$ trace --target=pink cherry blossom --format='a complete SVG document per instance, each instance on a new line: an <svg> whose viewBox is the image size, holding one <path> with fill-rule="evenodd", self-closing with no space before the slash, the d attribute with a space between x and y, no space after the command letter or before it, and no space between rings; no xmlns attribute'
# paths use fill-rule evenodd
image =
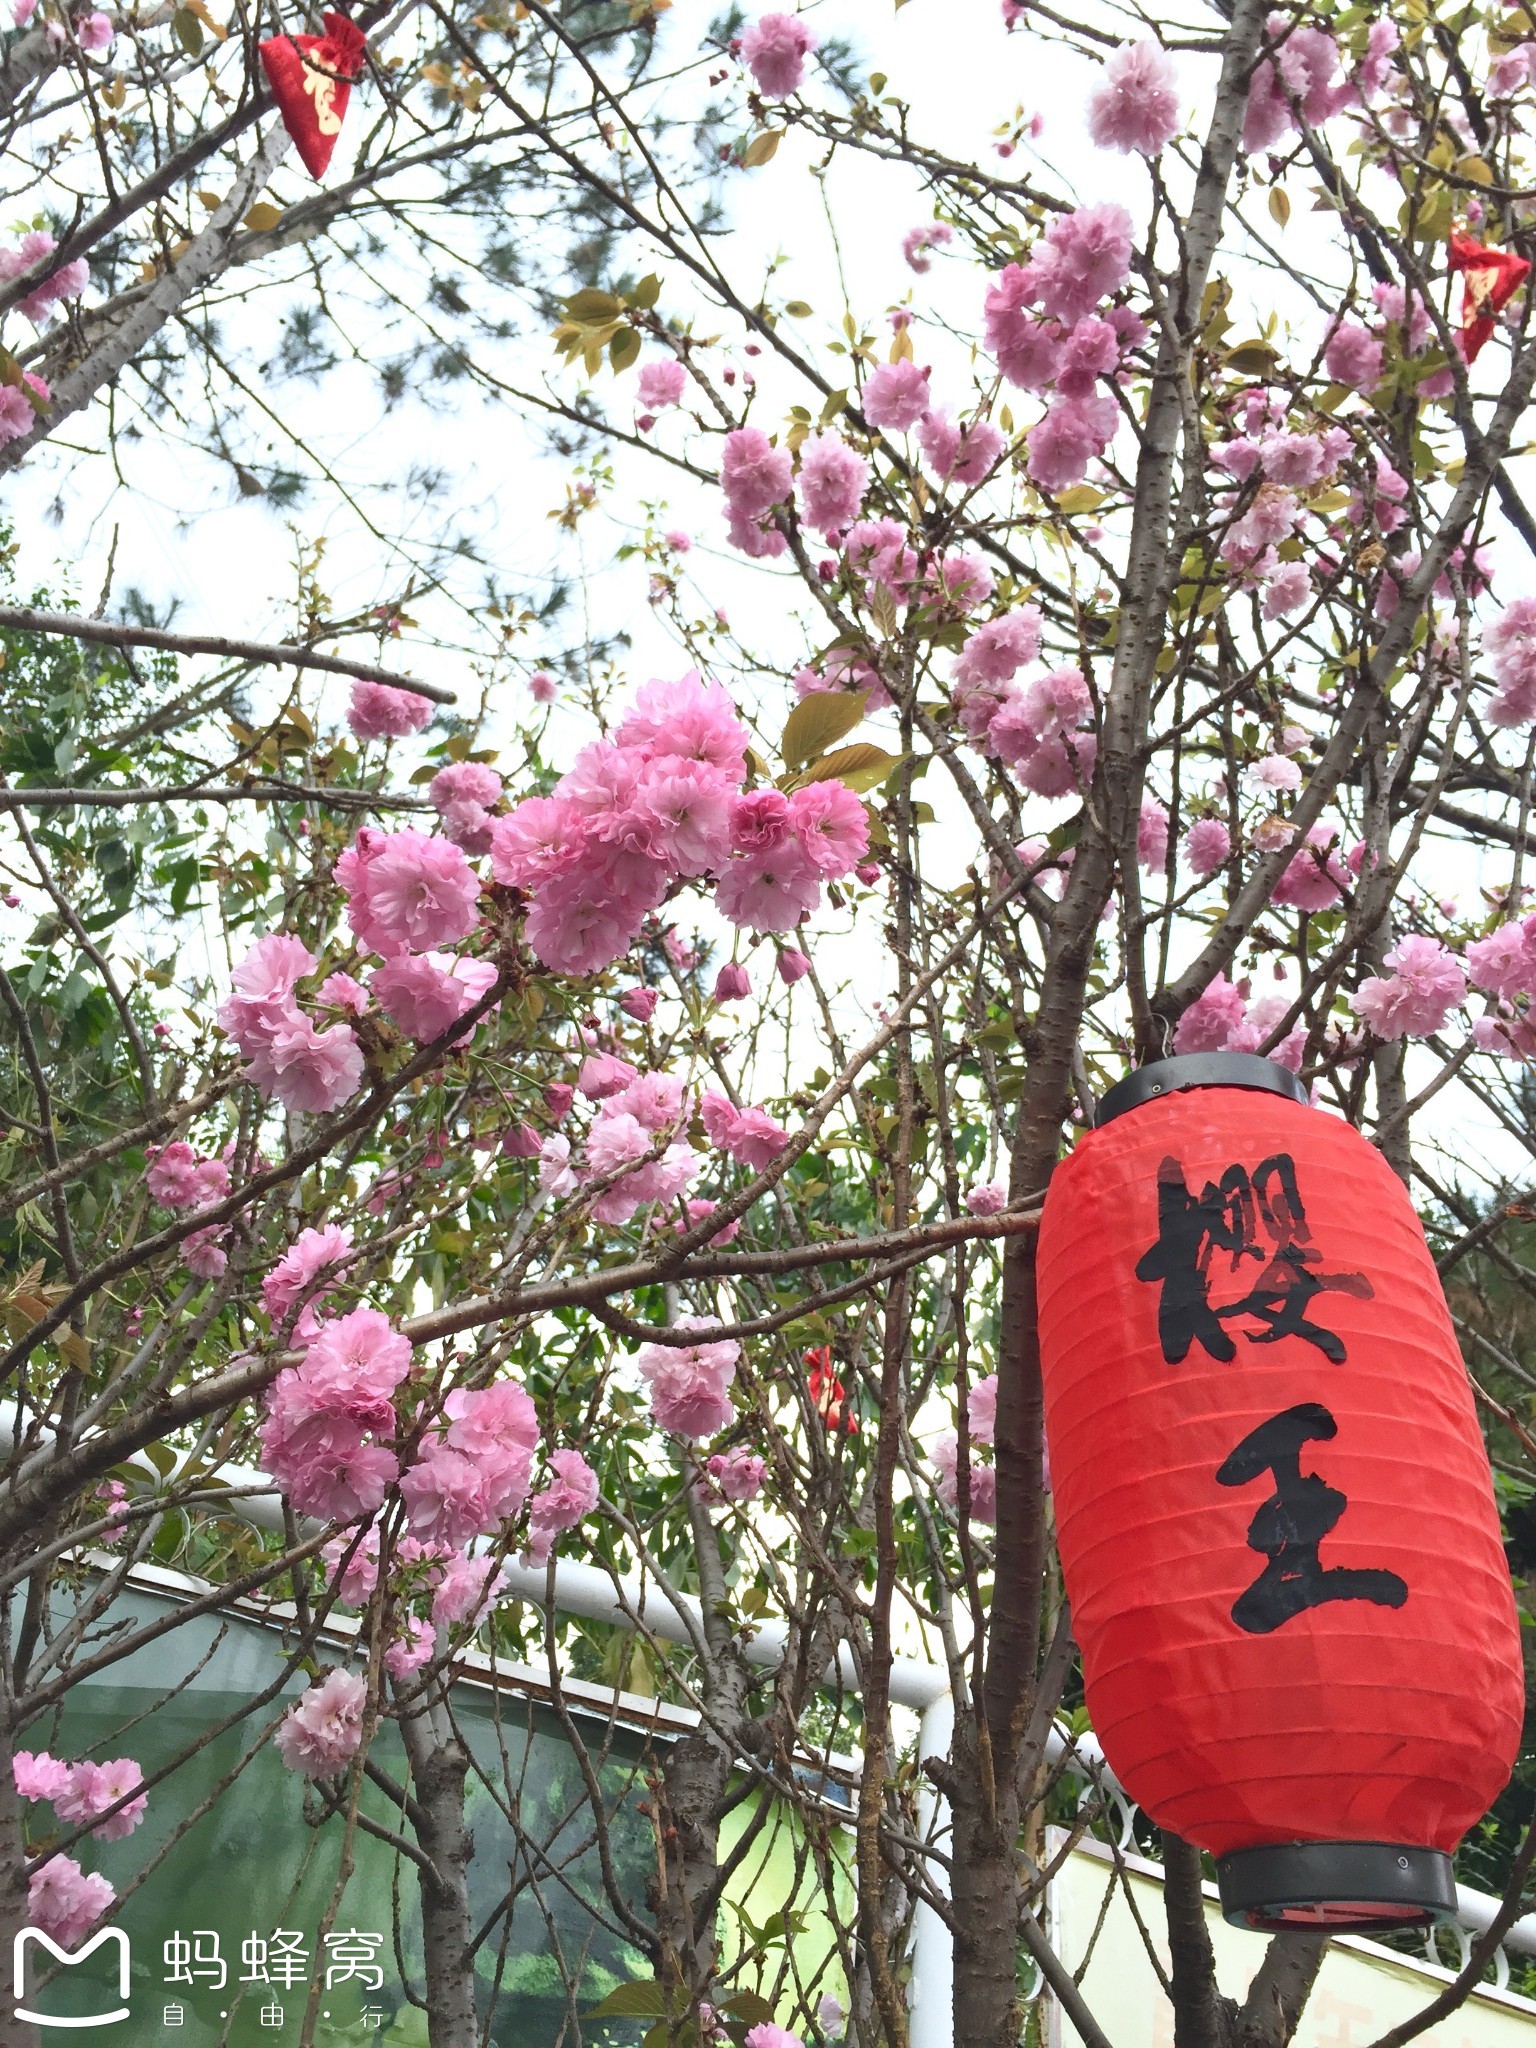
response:
<svg viewBox="0 0 1536 2048"><path fill-rule="evenodd" d="M778 952L775 969L784 985L792 985L811 971L811 962L807 955L797 949L785 947Z"/></svg>
<svg viewBox="0 0 1536 2048"><path fill-rule="evenodd" d="M792 461L787 450L774 447L761 429L744 427L725 435L720 481L730 507L742 518L756 518L789 499L792 480Z"/></svg>
<svg viewBox="0 0 1536 2048"><path fill-rule="evenodd" d="M734 1002L748 996L751 991L750 975L745 967L736 962L727 962L719 969L712 993L712 1001L717 1005Z"/></svg>
<svg viewBox="0 0 1536 2048"><path fill-rule="evenodd" d="M1247 1018L1247 1006L1243 994L1222 974L1217 974L1197 998L1186 1007L1179 1020L1173 1039L1173 1051L1179 1055L1227 1049L1233 1035Z"/></svg>
<svg viewBox="0 0 1536 2048"><path fill-rule="evenodd" d="M65 1949L72 1948L112 1905L117 1895L110 1881L99 1874L86 1875L74 1858L55 1854L37 1868L28 1880L28 1922Z"/></svg>
<svg viewBox="0 0 1536 2048"><path fill-rule="evenodd" d="M729 1425L735 1414L729 1391L741 1347L735 1339L710 1341L703 1337L688 1347L654 1344L641 1346L635 1364L648 1385L653 1416L660 1429L696 1439L711 1437ZM703 1332L716 1326L711 1319L679 1318L678 1328Z"/></svg>
<svg viewBox="0 0 1536 2048"><path fill-rule="evenodd" d="M113 22L106 14L96 11L88 14L76 23L76 36L81 49L90 52L100 52L109 49L115 39L116 32Z"/></svg>
<svg viewBox="0 0 1536 2048"><path fill-rule="evenodd" d="M577 1177L570 1164L572 1147L569 1140L561 1134L550 1134L541 1145L538 1184L542 1194L557 1197L574 1192L578 1185Z"/></svg>
<svg viewBox="0 0 1536 2048"><path fill-rule="evenodd" d="M1484 937L1470 942L1464 950L1472 984L1507 1001L1536 989L1536 916L1503 923Z"/></svg>
<svg viewBox="0 0 1536 2048"><path fill-rule="evenodd" d="M1331 909L1341 902L1349 883L1349 876L1337 858L1338 831L1336 826L1318 823L1306 833L1306 846L1297 852L1282 872L1271 893L1271 904L1313 913Z"/></svg>
<svg viewBox="0 0 1536 2048"><path fill-rule="evenodd" d="M674 355L649 358L640 368L638 383L638 401L641 409L654 413L676 405L681 401L686 385L687 375L684 363Z"/></svg>
<svg viewBox="0 0 1536 2048"><path fill-rule="evenodd" d="M908 358L878 366L869 376L862 393L862 407L866 418L875 428L904 432L917 425L932 406L927 370Z"/></svg>
<svg viewBox="0 0 1536 2048"><path fill-rule="evenodd" d="M385 1668L397 1683L402 1684L415 1672L431 1660L436 1645L436 1633L432 1623L416 1618L408 1618L403 1624L403 1633L385 1649L383 1660Z"/></svg>
<svg viewBox="0 0 1536 2048"><path fill-rule="evenodd" d="M475 1556L460 1550L447 1559L433 1594L430 1618L436 1627L445 1628L473 1619L483 1619L487 1608L501 1593L505 1567L491 1556Z"/></svg>
<svg viewBox="0 0 1536 2048"><path fill-rule="evenodd" d="M1055 216L1032 253L1028 266L1029 284L1047 315L1069 325L1096 310L1102 300L1120 291L1128 281L1134 235L1131 219L1125 209L1114 203L1102 203Z"/></svg>
<svg viewBox="0 0 1536 2048"><path fill-rule="evenodd" d="M432 701L419 695L374 682L359 680L352 684L347 717L350 730L358 738L368 740L406 737L422 730L431 722L435 707Z"/></svg>
<svg viewBox="0 0 1536 2048"><path fill-rule="evenodd" d="M1156 43L1123 44L1106 62L1102 81L1089 98L1088 121L1090 137L1099 148L1156 156L1178 131L1179 105L1175 74L1169 58Z"/></svg>
<svg viewBox="0 0 1536 2048"><path fill-rule="evenodd" d="M1183 852L1186 863L1196 876L1205 879L1226 865L1231 855L1231 839L1227 826L1219 819L1208 817L1196 820L1190 827L1183 842Z"/></svg>
<svg viewBox="0 0 1536 2048"><path fill-rule="evenodd" d="M18 1796L26 1801L53 1800L68 1792L72 1776L72 1765L45 1752L16 1751L13 1756L13 1779Z"/></svg>
<svg viewBox="0 0 1536 2048"><path fill-rule="evenodd" d="M406 951L424 951L466 937L477 921L478 880L460 848L407 827L389 835L365 827L336 863L336 878L349 897L349 919L360 944L387 956Z"/></svg>
<svg viewBox="0 0 1536 2048"><path fill-rule="evenodd" d="M529 691L535 702L541 704L547 704L554 701L558 694L558 687L553 677L547 671L537 670L531 674L528 680Z"/></svg>
<svg viewBox="0 0 1536 2048"><path fill-rule="evenodd" d="M926 413L918 429L918 438L924 457L939 478L968 486L983 481L999 460L1006 445L1002 432L989 421L979 420L958 426L947 412L936 410Z"/></svg>
<svg viewBox="0 0 1536 2048"><path fill-rule="evenodd" d="M183 1264L195 1278L216 1279L227 1269L227 1255L221 1247L229 1234L229 1225L212 1225L191 1233L183 1240L180 1248Z"/></svg>
<svg viewBox="0 0 1536 2048"><path fill-rule="evenodd" d="M868 816L861 801L845 784L834 779L807 784L792 795L789 802L789 822L801 850L815 873L828 878L840 878L850 872L864 856L868 846Z"/></svg>
<svg viewBox="0 0 1536 2048"><path fill-rule="evenodd" d="M295 1012L276 1027L253 1055L248 1076L263 1093L275 1098L291 1109L309 1114L329 1114L354 1094L362 1077L364 1063L361 1049L350 1026L338 1024L318 1033L309 1018Z"/></svg>
<svg viewBox="0 0 1536 2048"><path fill-rule="evenodd" d="M347 1605L357 1608L364 1607L376 1588L379 1574L379 1538L376 1530L368 1529L358 1541L351 1532L336 1537L322 1547L321 1558L328 1572L334 1576L339 1570L338 1596Z"/></svg>
<svg viewBox="0 0 1536 2048"><path fill-rule="evenodd" d="M954 232L946 222L930 222L910 229L903 235L901 245L903 257L910 269L917 274L926 274L931 268L931 258L925 253L932 249L951 245Z"/></svg>
<svg viewBox="0 0 1536 2048"><path fill-rule="evenodd" d="M758 935L790 930L820 905L821 887L817 869L796 841L788 840L775 847L731 861L721 878L716 899L721 912L729 921Z"/></svg>
<svg viewBox="0 0 1536 2048"><path fill-rule="evenodd" d="M319 1229L306 1228L262 1280L262 1302L275 1328L284 1326L297 1303L304 1306L292 1333L294 1342L309 1343L318 1330L317 1312L342 1269L351 1261L353 1236L350 1228L331 1224ZM321 1275L332 1274L333 1278L321 1286Z"/></svg>
<svg viewBox="0 0 1536 2048"><path fill-rule="evenodd" d="M1438 941L1423 935L1408 935L1386 956L1384 963L1393 973L1364 980L1352 999L1355 1012L1380 1039L1391 1041L1406 1036L1423 1036L1440 1031L1466 993L1466 975L1461 963Z"/></svg>
<svg viewBox="0 0 1536 2048"><path fill-rule="evenodd" d="M929 1456L939 1476L936 1489L939 1499L952 1511L957 1511L959 1499L959 1443L957 1433L949 1432L934 1442ZM996 1519L996 1472L994 1466L981 1464L972 1456L967 1475L970 1519L980 1523L994 1523Z"/></svg>
<svg viewBox="0 0 1536 2048"><path fill-rule="evenodd" d="M1265 585L1261 608L1264 619L1271 621L1290 614L1304 606L1312 595L1311 577L1305 563L1298 561L1281 565Z"/></svg>
<svg viewBox="0 0 1536 2048"><path fill-rule="evenodd" d="M1108 395L1056 399L1028 436L1028 472L1031 480L1045 490L1055 492L1083 480L1089 461L1105 453L1120 423L1119 407Z"/></svg>
<svg viewBox="0 0 1536 2048"><path fill-rule="evenodd" d="M1484 633L1484 646L1499 689L1487 709L1490 722L1505 728L1525 727L1536 720L1536 598L1518 598L1510 604Z"/></svg>
<svg viewBox="0 0 1536 2048"><path fill-rule="evenodd" d="M1155 872L1165 866L1169 843L1170 822L1167 808L1157 798L1149 797L1143 800L1139 814L1137 848L1139 865Z"/></svg>
<svg viewBox="0 0 1536 2048"><path fill-rule="evenodd" d="M1000 1213L1007 1207L1007 1188L1002 1182L976 1183L966 1192L965 1203L967 1213L980 1217L990 1217Z"/></svg>
<svg viewBox="0 0 1536 2048"><path fill-rule="evenodd" d="M736 1446L725 1453L713 1455L708 1459L705 1469L709 1485L717 1496L727 1503L740 1504L755 1499L761 1491L766 1469L765 1459Z"/></svg>
<svg viewBox="0 0 1536 2048"><path fill-rule="evenodd" d="M597 1507L599 1491L597 1476L578 1451L558 1448L549 1455L550 1477L529 1503L529 1558L536 1567L546 1564L557 1537L573 1528Z"/></svg>
<svg viewBox="0 0 1536 2048"><path fill-rule="evenodd" d="M650 1022L659 1001L659 991L641 986L636 986L625 991L619 998L619 1006L627 1015L642 1023Z"/></svg>
<svg viewBox="0 0 1536 2048"><path fill-rule="evenodd" d="M820 531L829 543L857 520L869 473L869 463L836 434L825 430L809 437L802 446L797 491L803 523Z"/></svg>
<svg viewBox="0 0 1536 2048"><path fill-rule="evenodd" d="M133 1798L144 1778L139 1764L129 1757L105 1763L80 1762L70 1766L69 1783L54 1796L55 1811L61 1821L73 1827L91 1822L122 1800L128 1802L91 1831L100 1840L121 1840L135 1831L149 1804L147 1792Z"/></svg>
<svg viewBox="0 0 1536 2048"><path fill-rule="evenodd" d="M230 1190L229 1167L220 1159L202 1159L188 1142L178 1140L159 1148L146 1147L145 1185L152 1198L162 1206L171 1209L196 1208L219 1199Z"/></svg>
<svg viewBox="0 0 1536 2048"><path fill-rule="evenodd" d="M363 1714L367 1696L366 1682L361 1676L336 1670L309 1688L284 1719L277 1732L274 1743L286 1766L314 1779L334 1774L356 1755L362 1739Z"/></svg>
<svg viewBox="0 0 1536 2048"><path fill-rule="evenodd" d="M1356 320L1340 320L1330 334L1324 352L1324 364L1330 378L1336 383L1351 389L1368 392L1380 382L1384 361L1383 344Z"/></svg>
<svg viewBox="0 0 1536 2048"><path fill-rule="evenodd" d="M433 952L386 960L371 976L371 987L382 1009L407 1036L422 1042L434 1041L486 996L498 977L493 962ZM462 1043L467 1032L453 1043Z"/></svg>
<svg viewBox="0 0 1536 2048"><path fill-rule="evenodd" d="M337 971L326 977L318 987L315 999L321 1006L345 1010L356 1016L364 1015L369 1006L368 992L353 976Z"/></svg>
<svg viewBox="0 0 1536 2048"><path fill-rule="evenodd" d="M981 1378L970 1388L967 1407L970 1437L974 1442L989 1445L994 1442L998 1393L998 1376L993 1374Z"/></svg>
<svg viewBox="0 0 1536 2048"><path fill-rule="evenodd" d="M753 76L758 90L773 97L784 98L798 89L803 79L805 58L818 47L818 37L802 18L780 12L770 12L762 16L742 34L741 56Z"/></svg>

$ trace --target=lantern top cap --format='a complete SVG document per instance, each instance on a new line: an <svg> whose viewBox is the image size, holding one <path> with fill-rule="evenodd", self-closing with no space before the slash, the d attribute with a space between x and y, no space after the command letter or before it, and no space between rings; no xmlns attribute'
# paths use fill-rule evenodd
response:
<svg viewBox="0 0 1536 2048"><path fill-rule="evenodd" d="M1108 1091L1098 1105L1094 1127L1101 1127L1119 1116L1165 1096L1192 1089L1225 1087L1258 1090L1279 1094L1306 1106L1309 1093L1297 1075L1276 1062L1252 1053L1210 1052L1175 1057L1138 1067Z"/></svg>

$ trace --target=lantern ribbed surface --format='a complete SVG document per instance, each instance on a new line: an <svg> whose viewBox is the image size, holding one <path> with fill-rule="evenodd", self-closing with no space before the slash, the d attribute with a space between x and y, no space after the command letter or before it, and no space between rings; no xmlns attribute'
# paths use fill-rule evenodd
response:
<svg viewBox="0 0 1536 2048"><path fill-rule="evenodd" d="M1053 1176L1037 1244L1040 1345L1059 1548L1094 1728L1115 1775L1152 1818L1216 1855L1278 1842L1375 1842L1449 1851L1503 1789L1516 1756L1525 1702L1519 1632L1483 1440L1437 1274L1407 1192L1377 1151L1343 1121L1275 1094L1219 1085L1150 1099L1083 1138Z"/></svg>

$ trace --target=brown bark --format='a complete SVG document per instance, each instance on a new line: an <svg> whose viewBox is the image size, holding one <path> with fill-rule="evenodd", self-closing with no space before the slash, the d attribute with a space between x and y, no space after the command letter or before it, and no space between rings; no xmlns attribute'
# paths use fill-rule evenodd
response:
<svg viewBox="0 0 1536 2048"><path fill-rule="evenodd" d="M429 2039L432 2048L479 2048L480 2035L474 1996L473 1931L467 1879L474 1841L465 1823L465 1790L470 1758L442 1706L418 1705L401 1713L400 1726L411 1767L412 1791L418 1811L416 1837L432 1866L419 1871Z"/></svg>

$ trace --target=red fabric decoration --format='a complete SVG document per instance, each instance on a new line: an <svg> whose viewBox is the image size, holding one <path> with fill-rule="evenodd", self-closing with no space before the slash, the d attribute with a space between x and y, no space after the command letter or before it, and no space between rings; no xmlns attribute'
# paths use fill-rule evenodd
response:
<svg viewBox="0 0 1536 2048"><path fill-rule="evenodd" d="M1490 249L1469 236L1452 234L1449 245L1449 267L1463 276L1460 345L1465 360L1470 365L1495 330L1495 317L1528 279L1532 265L1524 259L1505 250Z"/></svg>
<svg viewBox="0 0 1536 2048"><path fill-rule="evenodd" d="M325 35L282 36L266 40L259 46L262 63L285 127L310 174L318 180L328 167L349 101L351 86L361 75L367 44L363 32L344 15L328 12L323 16Z"/></svg>
<svg viewBox="0 0 1536 2048"><path fill-rule="evenodd" d="M1379 1152L1341 1120L1257 1087L1205 1086L1150 1098L1086 1135L1052 1178L1038 1239L1039 1338L1060 1553L1093 1725L1115 1774L1152 1818L1219 1857L1276 1843L1372 1843L1449 1852L1508 1781L1525 1711L1520 1635L1484 1446L1438 1276L1407 1193ZM1323 1924L1383 1924L1360 1907L1312 1909Z"/></svg>
<svg viewBox="0 0 1536 2048"><path fill-rule="evenodd" d="M807 1382L812 1401L827 1427L834 1433L839 1429L850 1435L858 1432L858 1419L846 1405L846 1389L833 1372L831 1346L817 1346L805 1351L804 1362L811 1367Z"/></svg>

